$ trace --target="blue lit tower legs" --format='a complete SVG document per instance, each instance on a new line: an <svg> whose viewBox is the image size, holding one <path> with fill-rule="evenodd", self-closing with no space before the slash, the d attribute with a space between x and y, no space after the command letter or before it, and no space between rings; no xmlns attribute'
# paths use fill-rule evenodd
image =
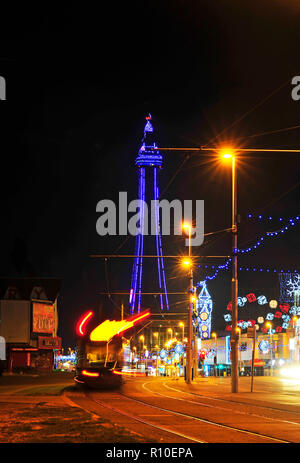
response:
<svg viewBox="0 0 300 463"><path fill-rule="evenodd" d="M154 214L155 222L155 236L158 278L157 280L159 291L159 302L161 311L165 309L169 310L169 305L167 293L166 281L162 248L158 202L159 198L158 173L162 165L162 155L156 149L156 145L153 139L153 134L154 130L151 121L150 114L146 119L142 144L135 163L138 168L139 176L138 198L142 201L140 211L139 231L136 237L135 250L135 256L133 266L129 300L130 312L132 313L141 311L141 303L143 276L144 233L145 215L144 203L146 200L146 178L150 180L147 185L154 183L147 195L149 200L155 200Z"/></svg>

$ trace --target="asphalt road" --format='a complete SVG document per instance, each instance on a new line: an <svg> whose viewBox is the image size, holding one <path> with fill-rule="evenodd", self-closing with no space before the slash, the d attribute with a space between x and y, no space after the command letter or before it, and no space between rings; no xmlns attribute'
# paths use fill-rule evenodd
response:
<svg viewBox="0 0 300 463"><path fill-rule="evenodd" d="M157 378L151 377L127 378L119 391L104 391L75 388L71 373L54 373L50 375L35 377L23 376L3 376L0 380L0 403L12 412L15 406L19 410L30 405L46 403L45 417L52 406L52 421L54 407L58 414L62 408L62 416L75 405L86 412L85 422L93 421L97 415L103 423L110 423L118 428L118 436L122 435L122 442L126 442L126 435L130 436L131 442L136 438L137 442L182 443L300 443L300 381L274 377L254 377L254 391L250 393L251 379L247 377L239 378L239 393L231 394L231 378L199 378L190 385L186 385L183 379ZM100 439L105 438L100 426L94 437L97 442L106 442ZM80 424L75 442L81 442ZM31 434L32 441L37 438L40 431L36 431L36 438Z"/></svg>
<svg viewBox="0 0 300 463"><path fill-rule="evenodd" d="M254 385L254 392L250 393L250 378L239 378L239 393L231 394L231 378L200 378L188 387L182 379L177 380L147 377L127 379L120 391L82 391L69 398L85 409L89 410L143 436L144 442L155 441L165 443L195 442L205 443L300 443L300 382L268 377L256 377Z"/></svg>

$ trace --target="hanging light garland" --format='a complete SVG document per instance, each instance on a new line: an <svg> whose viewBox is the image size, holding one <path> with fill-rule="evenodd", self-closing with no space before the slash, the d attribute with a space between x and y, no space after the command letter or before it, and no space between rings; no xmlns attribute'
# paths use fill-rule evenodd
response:
<svg viewBox="0 0 300 463"><path fill-rule="evenodd" d="M298 216L288 219L288 224L278 230L270 232L266 232L263 236L260 237L257 242L247 248L241 249L236 249L237 254L246 254L259 248L264 244L266 238L280 236L300 222L300 215L296 215ZM198 267L215 269L215 271L211 276L207 275L203 278L206 280L213 280L218 275L220 270L229 270L229 266L232 259L230 258L224 263L226 264L216 266L200 265ZM271 272L276 273L299 273L297 269L291 270L275 269L265 268L267 273ZM262 272L264 271L261 266L260 268L247 266L245 267L239 267L239 270L242 271ZM256 215L249 213L248 216L249 219L253 219L257 218L259 220L267 219L269 222L274 220L272 216L264 217L261 215ZM283 218L280 217L277 221L282 222Z"/></svg>

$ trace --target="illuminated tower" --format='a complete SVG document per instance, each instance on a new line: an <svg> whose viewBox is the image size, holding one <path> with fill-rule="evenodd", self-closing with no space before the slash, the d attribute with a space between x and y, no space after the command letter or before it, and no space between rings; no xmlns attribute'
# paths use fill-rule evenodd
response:
<svg viewBox="0 0 300 463"><path fill-rule="evenodd" d="M194 321L199 337L205 339L210 338L211 328L211 324L213 304L211 297L207 289L206 285L206 281L200 281L197 286L202 287L197 299L196 306L196 316Z"/></svg>
<svg viewBox="0 0 300 463"><path fill-rule="evenodd" d="M158 205L159 197L158 175L162 165L162 156L157 149L154 139L154 129L151 120L151 115L146 117L146 123L144 129L144 136L142 140L142 144L138 153L135 163L138 169L139 180L138 185L138 198L142 201L140 211L140 218L139 231L136 236L135 251L135 256L133 265L129 301L130 313L140 312L141 308L141 300L143 284L143 266L145 259L143 259L144 251L144 236L149 240L154 237L148 235L144 235L145 213L147 212L144 207L145 201L149 207L151 200L155 200L154 214L155 230L155 241L157 273L156 278L152 279L151 286L158 288L160 310L169 309L169 305L167 292L162 245L160 226L159 209ZM148 258L146 265L153 265L152 260ZM149 290L149 286L145 289ZM155 252L150 253L155 255Z"/></svg>

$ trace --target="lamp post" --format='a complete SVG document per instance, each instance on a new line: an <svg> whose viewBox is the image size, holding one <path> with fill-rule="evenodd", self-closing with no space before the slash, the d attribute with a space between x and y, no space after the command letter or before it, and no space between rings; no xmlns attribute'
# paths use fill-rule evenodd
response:
<svg viewBox="0 0 300 463"><path fill-rule="evenodd" d="M232 177L232 281L231 285L232 305L232 320L231 343L231 389L233 393L238 393L238 338L237 333L238 307L237 303L238 293L237 258L237 185L236 166L235 157L232 150L223 150L221 153L223 159L231 159Z"/></svg>
<svg viewBox="0 0 300 463"><path fill-rule="evenodd" d="M142 354L144 350L144 335L141 335L139 338L142 343Z"/></svg>
<svg viewBox="0 0 300 463"><path fill-rule="evenodd" d="M240 362L241 358L239 357L241 357L240 344L241 329L240 327L236 327L238 328L236 329L238 334L238 354L239 352L238 356L239 354L238 361L238 367L240 366Z"/></svg>
<svg viewBox="0 0 300 463"><path fill-rule="evenodd" d="M267 324L266 322L266 327L270 328L269 329L269 336L270 342L269 340L270 346L270 353L271 369L271 376L273 376L273 364L272 341L272 325L269 321Z"/></svg>
<svg viewBox="0 0 300 463"><path fill-rule="evenodd" d="M189 257L183 260L183 265L189 268L188 274L189 284L188 312L187 327L187 337L186 360L186 383L191 385L192 377L192 366L193 356L192 347L193 333L192 320L193 304L191 300L191 296L193 292L193 273L191 257L191 225L187 224L183 224L183 229L188 230L189 238Z"/></svg>
<svg viewBox="0 0 300 463"><path fill-rule="evenodd" d="M217 365L217 335L214 331L211 335L215 340L215 350L214 367L214 374L216 377L217 373L216 371Z"/></svg>
<svg viewBox="0 0 300 463"><path fill-rule="evenodd" d="M159 342L158 336L158 332L153 332L152 335L152 337L156 338L156 343ZM153 342L153 339L152 340Z"/></svg>
<svg viewBox="0 0 300 463"><path fill-rule="evenodd" d="M180 321L179 326L182 327L182 342L184 342L184 328L185 326L183 322L181 322Z"/></svg>

